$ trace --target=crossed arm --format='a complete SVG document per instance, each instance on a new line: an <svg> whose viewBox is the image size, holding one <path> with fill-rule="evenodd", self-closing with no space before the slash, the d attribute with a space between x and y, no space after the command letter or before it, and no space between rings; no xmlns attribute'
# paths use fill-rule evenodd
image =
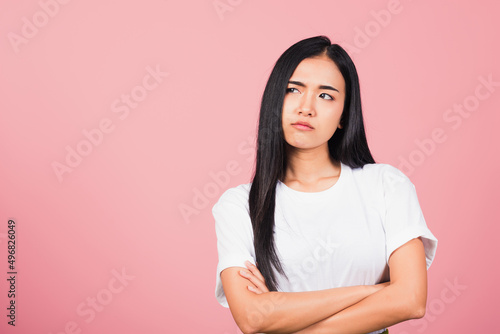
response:
<svg viewBox="0 0 500 334"><path fill-rule="evenodd" d="M427 274L424 248L420 237L409 241L394 251L389 258L390 282L375 285L343 287L323 290L304 292L269 292L262 276L255 266L248 264L249 270L238 267L231 267L221 271L221 280L231 312L237 324L245 334L250 333L366 333L387 327L406 320L424 317L427 297Z"/></svg>

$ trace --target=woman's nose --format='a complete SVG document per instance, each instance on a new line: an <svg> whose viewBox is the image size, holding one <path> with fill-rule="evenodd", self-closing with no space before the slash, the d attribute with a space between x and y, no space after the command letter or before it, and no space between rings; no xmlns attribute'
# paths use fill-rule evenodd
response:
<svg viewBox="0 0 500 334"><path fill-rule="evenodd" d="M308 115L313 116L315 113L315 107L314 96L311 94L305 94L302 98L299 106L298 113L304 115Z"/></svg>

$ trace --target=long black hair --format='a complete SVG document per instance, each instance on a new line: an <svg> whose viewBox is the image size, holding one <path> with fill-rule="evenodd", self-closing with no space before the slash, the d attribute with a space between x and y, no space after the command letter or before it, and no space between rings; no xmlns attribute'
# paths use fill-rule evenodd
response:
<svg viewBox="0 0 500 334"><path fill-rule="evenodd" d="M278 180L284 181L287 165L286 143L282 127L282 111L285 94L289 79L300 62L306 58L318 56L324 53L336 64L344 79L346 89L344 106L340 122L342 128L336 130L328 143L330 156L335 160L354 168L362 167L366 164L375 162L368 147L363 122L358 75L354 64L349 56L343 48L337 44L332 44L327 36L316 36L299 41L286 50L277 61L268 80L262 97L258 127L256 162L249 197L249 211L253 229L256 260L258 268L264 277L269 291L277 291L278 285L274 269L286 277L275 248L274 237L274 224L276 187Z"/></svg>

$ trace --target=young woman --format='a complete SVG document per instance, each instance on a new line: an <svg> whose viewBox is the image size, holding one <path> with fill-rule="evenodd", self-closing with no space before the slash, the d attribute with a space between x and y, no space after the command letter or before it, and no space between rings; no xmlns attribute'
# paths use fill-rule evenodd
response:
<svg viewBox="0 0 500 334"><path fill-rule="evenodd" d="M375 163L368 147L364 129L358 78L355 66L346 51L323 35L299 41L284 52L276 63L267 83L262 99L259 123L255 172L251 183L227 189L212 209L215 220L219 260L216 279L216 297L220 304L229 308L239 328L245 333L387 333L387 327L405 320L424 317L427 295L427 271L435 256L437 240L426 225L413 184L401 171L391 165Z"/></svg>

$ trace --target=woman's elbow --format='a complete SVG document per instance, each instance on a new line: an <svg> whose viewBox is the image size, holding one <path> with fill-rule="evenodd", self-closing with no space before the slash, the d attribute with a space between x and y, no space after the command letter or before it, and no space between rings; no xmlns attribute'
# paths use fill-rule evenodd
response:
<svg viewBox="0 0 500 334"><path fill-rule="evenodd" d="M246 325L238 325L238 326L240 330L243 334L257 334L258 332L254 329L253 328Z"/></svg>
<svg viewBox="0 0 500 334"><path fill-rule="evenodd" d="M421 318L425 316L426 308L426 301L427 297L425 289L416 289L412 287L406 286L399 286L398 284L397 293L394 297L395 303L397 300L397 308L399 316L402 321L413 319L417 319ZM396 287L396 284L390 286Z"/></svg>
<svg viewBox="0 0 500 334"><path fill-rule="evenodd" d="M256 308L246 307L246 309L239 313L238 317L235 317L235 321L238 326L243 334L252 334L263 333L264 329L265 316L269 316L269 314L265 314Z"/></svg>
<svg viewBox="0 0 500 334"><path fill-rule="evenodd" d="M255 323L253 323L251 319L248 315L247 313L242 314L240 313L237 317L233 314L234 319L241 332L244 334L254 334L258 333L258 329Z"/></svg>
<svg viewBox="0 0 500 334"><path fill-rule="evenodd" d="M426 312L426 298L427 300L426 292L420 292L422 293L414 294L410 299L411 301L408 306L409 306L409 318L412 319L419 319L424 317Z"/></svg>
<svg viewBox="0 0 500 334"><path fill-rule="evenodd" d="M426 313L426 306L424 302L424 304L420 303L420 304L415 305L412 309L411 319L419 319L424 317Z"/></svg>
<svg viewBox="0 0 500 334"><path fill-rule="evenodd" d="M261 324L257 321L259 319L257 318L252 318L248 316L246 316L246 318L247 319L238 321L237 324L239 328L243 334L254 334L261 333L262 331L260 327Z"/></svg>

